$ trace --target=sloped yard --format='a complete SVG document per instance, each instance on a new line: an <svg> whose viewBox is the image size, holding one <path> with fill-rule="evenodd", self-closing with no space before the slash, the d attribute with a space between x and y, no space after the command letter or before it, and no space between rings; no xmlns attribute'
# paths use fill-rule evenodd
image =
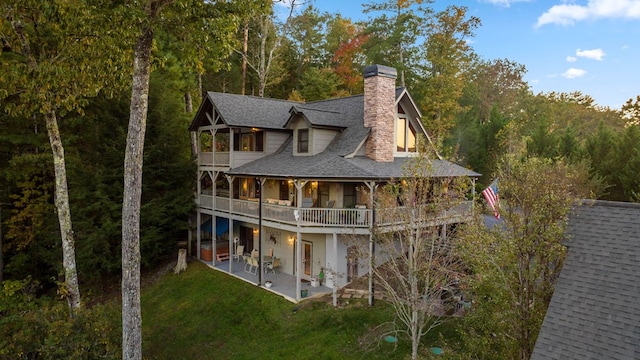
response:
<svg viewBox="0 0 640 360"><path fill-rule="evenodd" d="M380 325L393 319L390 308L381 302L371 309L364 300L352 300L337 309L330 305L330 299L310 299L296 305L274 294L209 268L199 262L190 262L187 271L177 275L168 272L152 285L145 287L142 297L143 325L143 354L146 359L375 359L404 358L410 351L409 342L401 338L396 346L381 340L383 336L371 335L380 331ZM425 338L425 350L437 342L437 331Z"/></svg>

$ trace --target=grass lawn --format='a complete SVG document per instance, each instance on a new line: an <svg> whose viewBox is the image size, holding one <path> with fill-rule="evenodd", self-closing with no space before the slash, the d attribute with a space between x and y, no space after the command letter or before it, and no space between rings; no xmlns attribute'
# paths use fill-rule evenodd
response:
<svg viewBox="0 0 640 360"><path fill-rule="evenodd" d="M342 308L335 308L328 302L311 299L296 305L272 293L240 280L211 269L198 262L190 262L187 271L177 275L168 272L155 283L145 288L142 293L143 337L143 353L145 359L367 359L406 358L410 353L410 342L401 336L398 346L377 340L380 336L372 336L371 330L394 318L390 307L380 301L371 309L364 300L351 300L350 304ZM450 332L452 325L445 324L428 335L423 341L425 353L428 347L436 343L439 331Z"/></svg>

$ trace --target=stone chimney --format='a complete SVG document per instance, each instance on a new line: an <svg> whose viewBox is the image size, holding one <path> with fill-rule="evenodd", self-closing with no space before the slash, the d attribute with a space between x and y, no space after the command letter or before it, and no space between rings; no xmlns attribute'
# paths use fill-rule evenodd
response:
<svg viewBox="0 0 640 360"><path fill-rule="evenodd" d="M395 83L397 76L396 69L381 65L371 65L364 68L364 126L371 129L371 133L365 144L365 148L366 156L378 162L392 162L394 158L394 130L396 113L395 104Z"/></svg>

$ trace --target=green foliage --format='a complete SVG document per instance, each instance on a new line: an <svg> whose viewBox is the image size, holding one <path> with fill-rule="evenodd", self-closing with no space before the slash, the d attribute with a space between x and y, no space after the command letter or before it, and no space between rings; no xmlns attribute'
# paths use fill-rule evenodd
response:
<svg viewBox="0 0 640 360"><path fill-rule="evenodd" d="M520 158L506 156L500 164L498 173L500 194L500 212L503 223L488 230L481 221L467 227L459 247L464 261L474 273L474 280L470 282L474 297L474 311L464 318L465 325L461 329L465 354L473 354L483 359L528 359L531 353L562 265L565 253L563 244L565 227L571 207L580 199L589 197L592 188L587 169L583 164L569 165L564 162L538 158Z"/></svg>
<svg viewBox="0 0 640 360"><path fill-rule="evenodd" d="M4 237L4 253L7 276L19 279L30 276L42 283L49 283L51 276L56 276L60 265L60 239L58 225L53 204L53 176L51 167L47 166L51 161L51 155L46 153L34 154L27 154L14 157L11 161L9 169L13 169L4 173L8 181L12 183L13 190L11 196L12 209L10 213L4 212L3 216L6 226L3 231Z"/></svg>
<svg viewBox="0 0 640 360"><path fill-rule="evenodd" d="M465 69L471 61L472 50L466 39L473 36L475 30L480 24L480 20L473 16L467 17L467 7L450 6L445 10L437 13L428 25L427 37L422 50L426 63L424 71L426 75L424 79L419 85L419 92L417 96L422 105L423 121L431 136L439 146L443 143L449 130L453 127L457 114L463 109L459 102L462 96L466 77Z"/></svg>
<svg viewBox="0 0 640 360"><path fill-rule="evenodd" d="M33 294L37 284L27 280L21 281L4 281L0 290L0 346L0 359L79 359L118 359L120 354L119 333L117 319L118 313L114 311L113 307L95 306L89 309L80 309L73 318L69 317L68 307L65 302L55 301L45 298L36 299Z"/></svg>
<svg viewBox="0 0 640 360"><path fill-rule="evenodd" d="M338 87L341 82L339 77L330 68L319 69L313 68L304 73L304 75L301 81L301 96L307 101L314 101L327 99L338 95Z"/></svg>

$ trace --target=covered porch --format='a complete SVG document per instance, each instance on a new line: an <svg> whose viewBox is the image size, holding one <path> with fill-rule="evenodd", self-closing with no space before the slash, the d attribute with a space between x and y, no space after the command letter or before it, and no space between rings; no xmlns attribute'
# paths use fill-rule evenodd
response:
<svg viewBox="0 0 640 360"><path fill-rule="evenodd" d="M303 280L300 284L300 295L297 292L296 276L279 272L274 273L270 272L265 272L261 267L257 271L261 271L262 283L259 284L260 277L260 273L254 273L245 271L245 262L231 259L222 261L201 261L213 269L224 272L230 275L255 285L258 285L265 290L272 292L279 295L292 302L296 303L306 299L328 295L333 293L333 289L322 285L314 287L311 282ZM263 284L267 281L271 281L272 285L269 289ZM229 272L229 263L233 260L232 272Z"/></svg>

